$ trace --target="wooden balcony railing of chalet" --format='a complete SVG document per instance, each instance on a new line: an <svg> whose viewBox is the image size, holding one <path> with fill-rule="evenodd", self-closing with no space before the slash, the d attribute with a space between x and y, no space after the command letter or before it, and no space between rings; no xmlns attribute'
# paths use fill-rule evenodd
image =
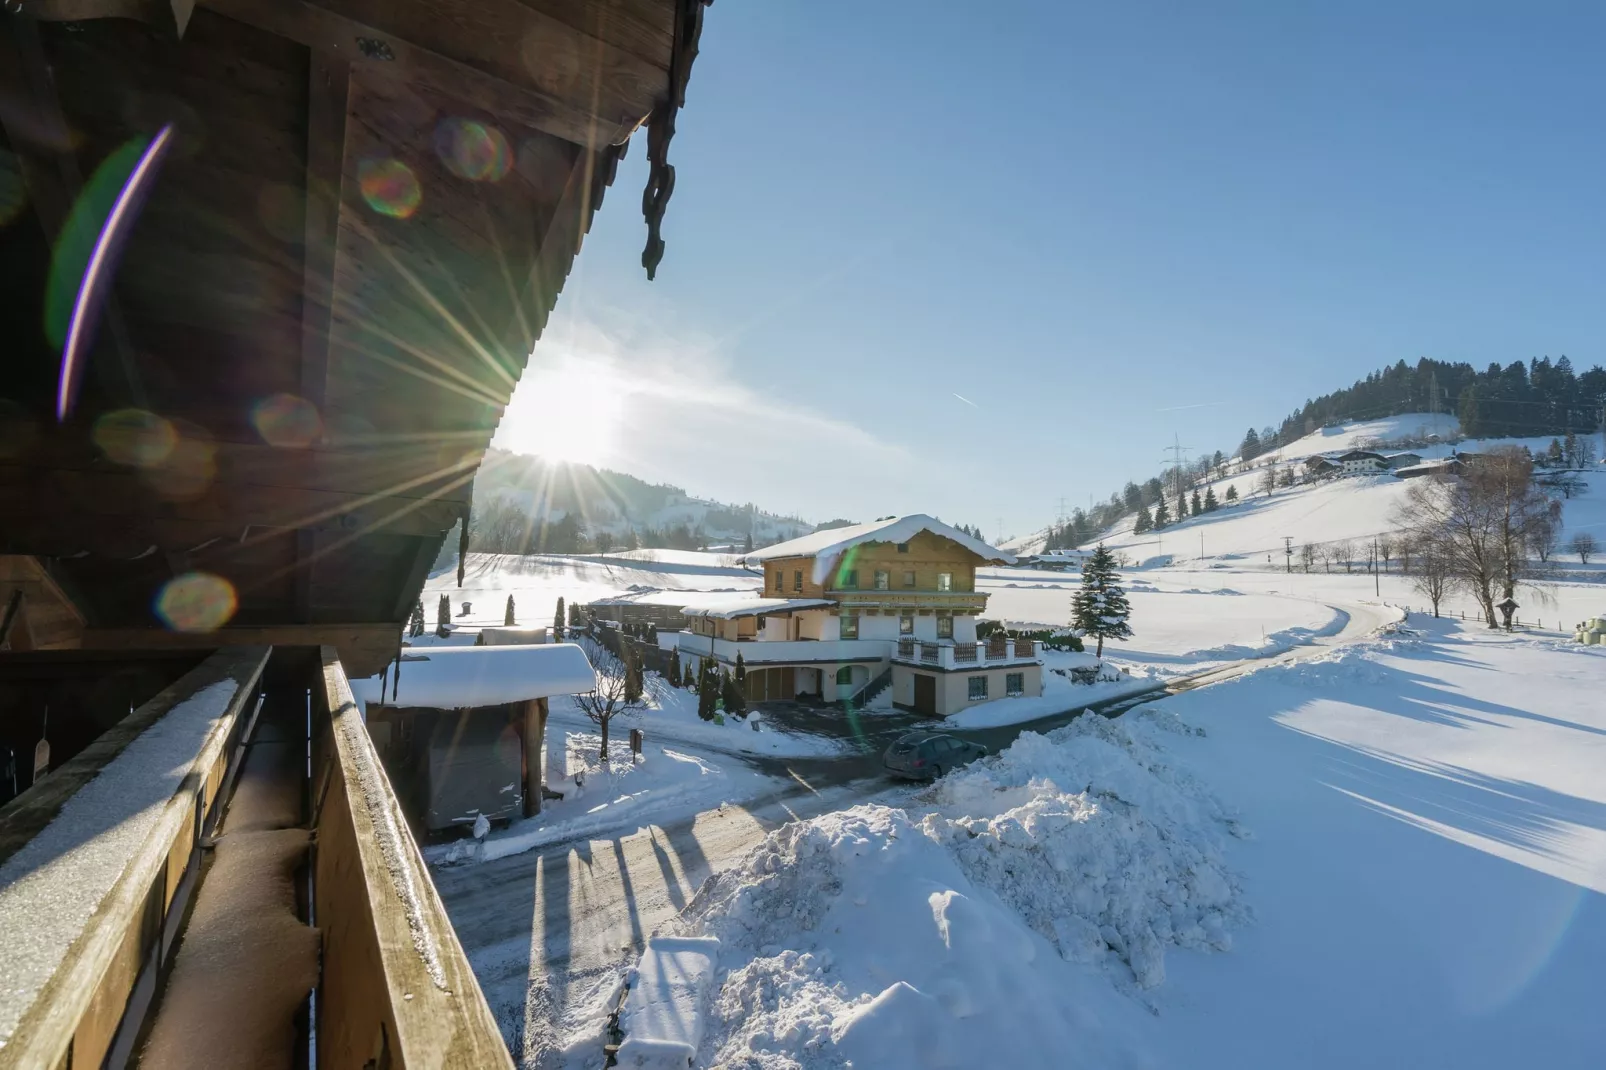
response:
<svg viewBox="0 0 1606 1070"><path fill-rule="evenodd" d="M332 648L324 647L321 701L329 716L315 755L314 792L318 846L314 887L316 919L324 935L324 967L319 992L318 1067L339 1070L369 1067L512 1068L512 1061L425 866L367 732L345 674Z"/></svg>
<svg viewBox="0 0 1606 1070"><path fill-rule="evenodd" d="M214 652L0 811L0 1068L120 1068L140 1060L154 1068L241 1065L258 1059L337 1070L376 1068L513 1068L511 1058L431 881L333 649L237 647ZM288 807L277 824L264 824L260 755L275 753ZM288 847L289 869L250 880L250 853L268 841ZM310 700L312 761L306 761ZM311 871L310 897L297 892Z"/></svg>
<svg viewBox="0 0 1606 1070"><path fill-rule="evenodd" d="M899 639L896 656L899 660L950 668L983 664L989 662L1015 662L1036 659L1036 647L1034 641L1029 639L1010 640L1006 637L994 637L983 643L953 643L924 641L906 638Z"/></svg>

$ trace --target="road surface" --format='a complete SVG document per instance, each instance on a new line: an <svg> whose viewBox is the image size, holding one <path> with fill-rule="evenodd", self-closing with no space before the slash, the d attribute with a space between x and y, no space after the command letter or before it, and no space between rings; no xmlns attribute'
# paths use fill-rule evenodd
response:
<svg viewBox="0 0 1606 1070"><path fill-rule="evenodd" d="M571 1065L601 1065L600 1022L624 972L653 931L677 914L705 878L736 863L770 830L790 820L803 819L875 798L895 803L917 789L888 782L879 772L879 742L872 737L871 753L837 758L783 759L746 757L755 765L777 777L777 793L762 800L710 809L685 820L603 839L576 840L478 865L438 869L433 876L458 934L520 1065L548 1070ZM1349 616L1341 632L1268 658L1230 664L1174 680L1150 692L1105 703L1100 711L1112 716L1167 695L1231 679L1264 666L1315 657L1368 636L1400 617L1397 610L1372 603L1336 606ZM959 733L997 750L1008 745L1022 730L1047 731L1084 712L1080 708L1026 724ZM576 1033L591 1035L578 1050L563 1050Z"/></svg>

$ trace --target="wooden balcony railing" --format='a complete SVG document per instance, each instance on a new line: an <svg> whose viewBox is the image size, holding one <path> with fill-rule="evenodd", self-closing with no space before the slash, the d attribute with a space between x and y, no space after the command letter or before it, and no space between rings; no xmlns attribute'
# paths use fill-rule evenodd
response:
<svg viewBox="0 0 1606 1070"><path fill-rule="evenodd" d="M368 735L345 674L333 649L324 647L321 704L329 712L313 775L318 848L314 898L318 923L324 934L324 967L319 993L318 1066L331 1070L360 1070L365 1067L513 1068L511 1058L439 898Z"/></svg>

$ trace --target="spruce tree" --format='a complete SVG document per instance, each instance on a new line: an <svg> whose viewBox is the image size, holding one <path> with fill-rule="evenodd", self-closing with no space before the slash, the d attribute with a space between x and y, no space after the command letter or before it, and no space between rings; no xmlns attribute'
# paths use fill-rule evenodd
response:
<svg viewBox="0 0 1606 1070"><path fill-rule="evenodd" d="M424 635L425 623L423 604L421 599L416 602L409 624L408 634L410 638Z"/></svg>
<svg viewBox="0 0 1606 1070"><path fill-rule="evenodd" d="M1213 487L1207 487L1205 495L1203 499L1203 511L1210 512L1216 511L1219 507L1219 503L1214 493Z"/></svg>
<svg viewBox="0 0 1606 1070"><path fill-rule="evenodd" d="M722 673L721 690L725 711L734 716L745 712L746 705L745 696L742 686L734 675Z"/></svg>
<svg viewBox="0 0 1606 1070"><path fill-rule="evenodd" d="M1225 495L1225 501L1230 503L1238 500L1239 496L1235 485L1229 485Z"/></svg>
<svg viewBox="0 0 1606 1070"><path fill-rule="evenodd" d="M1154 521L1148 510L1147 506L1140 506L1132 529L1134 534L1142 534L1154 528Z"/></svg>
<svg viewBox="0 0 1606 1070"><path fill-rule="evenodd" d="M554 641L561 641L565 636L565 602L563 597L559 596L557 600L554 622Z"/></svg>
<svg viewBox="0 0 1606 1070"><path fill-rule="evenodd" d="M1191 505L1191 509L1192 515L1197 516L1201 515L1205 510L1205 506L1197 489L1192 492Z"/></svg>
<svg viewBox="0 0 1606 1070"><path fill-rule="evenodd" d="M734 672L734 678L736 683L745 693L746 671L744 659L741 652L738 651Z"/></svg>
<svg viewBox="0 0 1606 1070"><path fill-rule="evenodd" d="M1130 608L1126 594L1117 575L1113 554L1101 543L1083 568L1081 587L1073 599L1073 625L1087 635L1097 639L1096 657L1101 657L1105 639L1128 639L1133 634L1129 624Z"/></svg>
<svg viewBox="0 0 1606 1070"><path fill-rule="evenodd" d="M681 664L677 649L672 649L667 675L667 680L670 686L679 688L681 681Z"/></svg>
<svg viewBox="0 0 1606 1070"><path fill-rule="evenodd" d="M711 720L715 717L719 683L719 673L711 659L702 662L698 688L698 716L704 720Z"/></svg>
<svg viewBox="0 0 1606 1070"><path fill-rule="evenodd" d="M625 664L624 695L626 703L640 702L643 692L642 667L639 654L633 645L623 644L623 651Z"/></svg>
<svg viewBox="0 0 1606 1070"><path fill-rule="evenodd" d="M451 615L449 595L442 593L439 598L437 609L436 635L441 638L447 638L450 634L450 625Z"/></svg>
<svg viewBox="0 0 1606 1070"><path fill-rule="evenodd" d="M505 611L504 625L511 627L516 625L515 603L514 596L510 593L507 599Z"/></svg>
<svg viewBox="0 0 1606 1070"><path fill-rule="evenodd" d="M1157 502L1153 522L1153 530L1160 530L1166 527L1170 522L1170 517L1167 505L1163 496Z"/></svg>

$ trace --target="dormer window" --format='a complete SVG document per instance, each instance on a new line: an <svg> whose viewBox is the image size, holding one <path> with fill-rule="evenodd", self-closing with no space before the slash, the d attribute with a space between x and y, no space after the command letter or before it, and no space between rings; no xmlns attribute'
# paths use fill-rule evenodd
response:
<svg viewBox="0 0 1606 1070"><path fill-rule="evenodd" d="M901 542L896 544L897 553L909 553L909 544L906 542Z"/></svg>
<svg viewBox="0 0 1606 1070"><path fill-rule="evenodd" d="M857 590L858 586L857 571L853 569L844 569L839 572L838 581L838 589L853 590Z"/></svg>

